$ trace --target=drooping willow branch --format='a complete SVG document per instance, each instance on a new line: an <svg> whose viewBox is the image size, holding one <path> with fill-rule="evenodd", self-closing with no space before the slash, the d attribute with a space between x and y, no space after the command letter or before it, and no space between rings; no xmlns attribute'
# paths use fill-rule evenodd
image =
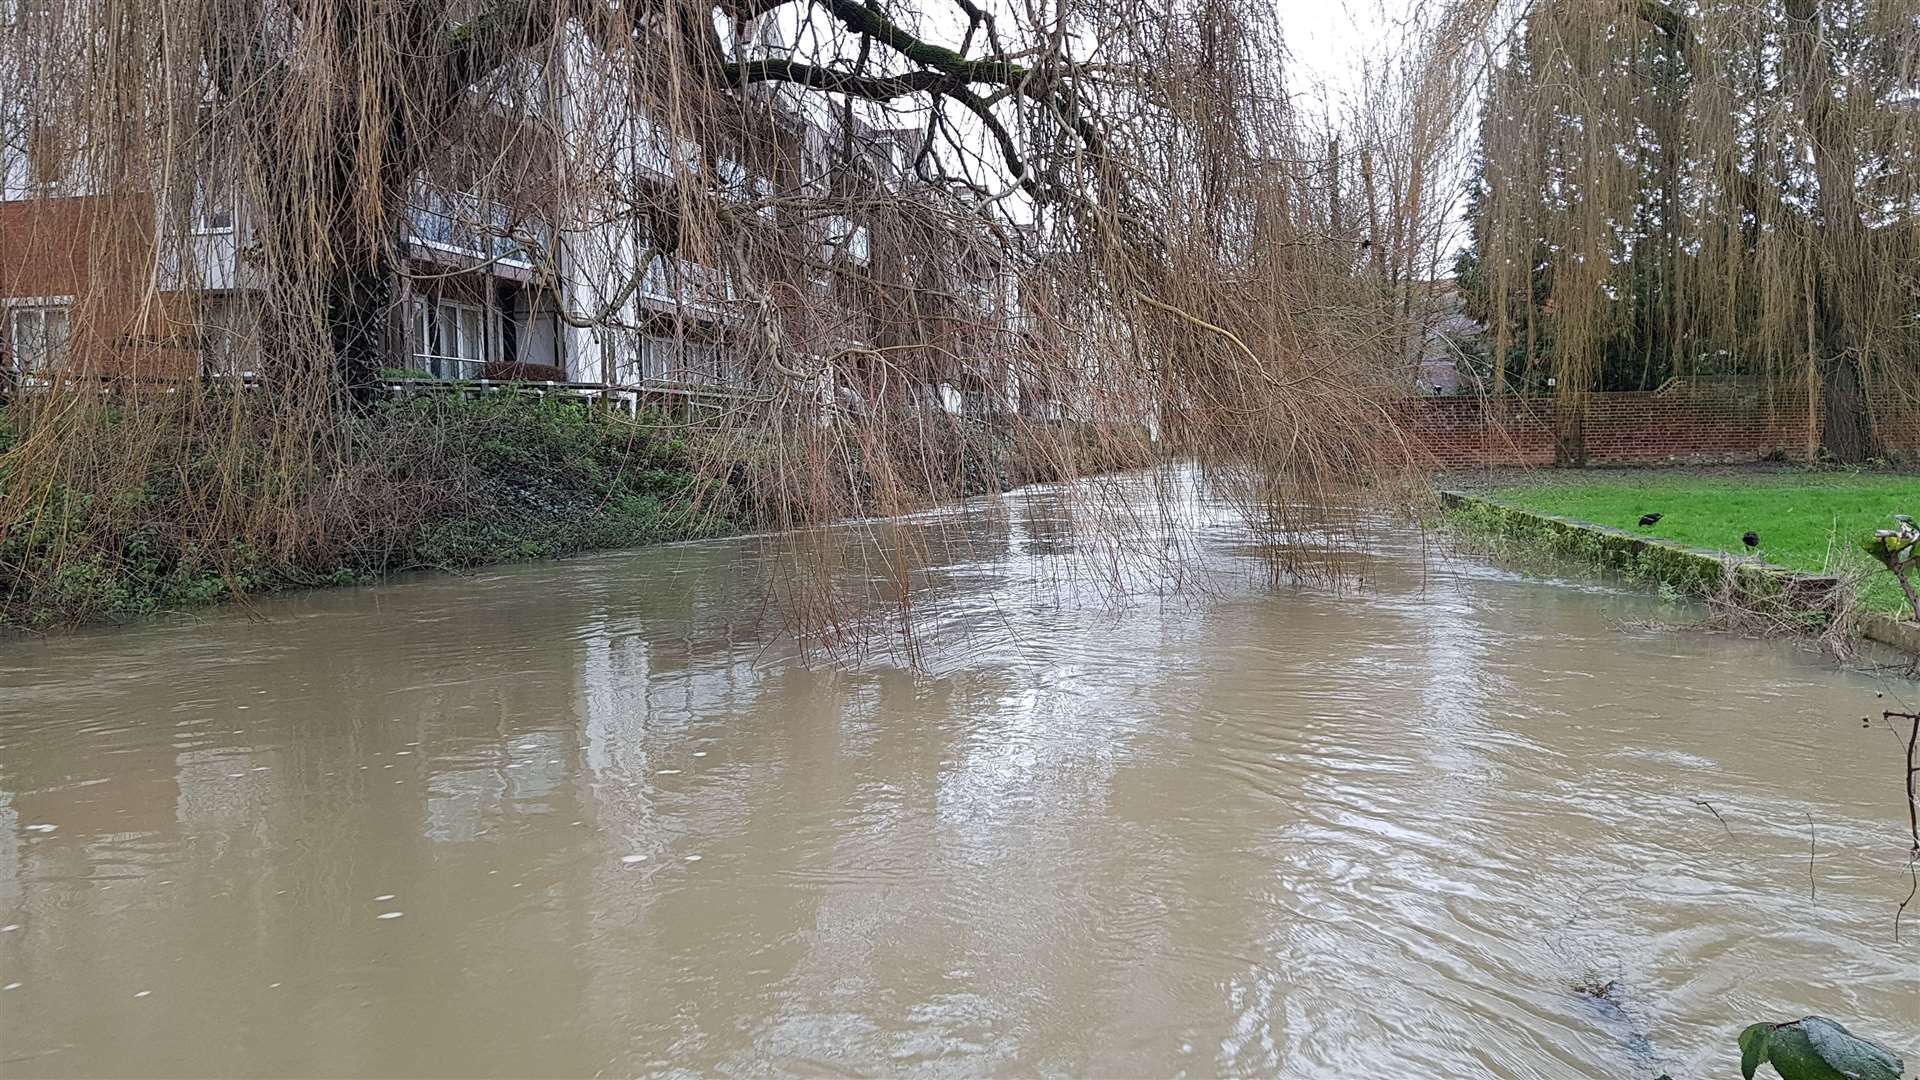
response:
<svg viewBox="0 0 1920 1080"><path fill-rule="evenodd" d="M1914 188L1916 117L1905 105L1920 91L1920 39L1900 6L1824 4L1815 0L1734 0L1716 5L1670 0L1629 0L1625 3L1528 5L1491 78L1481 125L1482 174L1474 188L1474 247L1460 269L1470 310L1491 325L1492 386L1536 392L1554 384L1571 417L1589 390L1652 389L1673 377L1739 378L1808 399L1810 441L1841 460L1862 460L1876 453L1883 406L1920 393L1920 324L1911 319L1914 253L1920 250L1920 191Z"/></svg>
<svg viewBox="0 0 1920 1080"><path fill-rule="evenodd" d="M1912 848L1915 855L1920 856L1920 785L1916 784L1920 776L1920 765L1916 764L1916 746L1920 744L1920 714L1909 714L1889 711L1882 715L1889 722L1898 719L1905 720L1912 724L1906 750L1904 782L1909 813Z"/></svg>
<svg viewBox="0 0 1920 1080"><path fill-rule="evenodd" d="M60 6L64 19L0 37L0 60L77 41L72 68L46 64L27 111L75 130L93 176L151 192L160 230L89 229L92 253L128 252L134 291L163 327L112 327L110 339L165 340L170 359L209 339L234 340L258 391L234 405L259 422L218 426L232 471L186 493L177 547L309 560L336 534L341 507L378 502L334 483L365 463L350 435L398 366L436 366L449 340L467 361L559 368L582 387L642 386L664 367L735 386L755 407L673 421L702 428L697 469L749 502L753 524L773 527L895 512L976 490L982 476L1052 479L1175 458L1223 462L1264 528L1326 485L1405 468L1404 444L1387 429L1405 385L1406 305L1367 279L1337 221L1360 219L1353 185L1323 167L1330 125L1288 88L1274 6L1264 0L1066 0L1036 7L961 0L750 0L742 4L679 0L130 0ZM133 505L113 492L147 474L201 476L179 446L108 454L82 418L50 409L17 420L0 520L35 520L50 492L83 492L97 508ZM233 191L236 288L200 295L165 277L217 247L188 228L204 187ZM105 560L133 522L87 522L43 566L21 571L22 595L56 587L60 560ZM1431 236L1445 214L1401 184L1375 213L1381 232ZM132 308L101 279L76 299L76 326ZM399 478L391 505L417 505L434 490L428 467ZM270 432L274 468L255 469L242 432ZM1381 151L1382 176L1412 170L1412 156ZM1377 131L1417 128L1412 118L1382 117ZM649 263L671 259L662 289Z"/></svg>

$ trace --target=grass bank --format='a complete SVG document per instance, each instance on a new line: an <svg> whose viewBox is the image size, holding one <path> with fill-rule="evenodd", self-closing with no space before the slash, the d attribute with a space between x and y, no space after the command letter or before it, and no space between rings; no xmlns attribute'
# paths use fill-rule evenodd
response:
<svg viewBox="0 0 1920 1080"><path fill-rule="evenodd" d="M1560 473L1497 477L1475 486L1473 494L1497 504L1595 523L1669 544L1746 556L1742 535L1752 530L1761 542L1753 555L1773 565L1815 574L1865 573L1859 600L1870 611L1896 615L1908 609L1896 583L1860 550L1860 542L1878 528L1890 527L1892 513L1920 514L1920 476L1787 470L1636 470L1616 473ZM1642 527L1638 521L1646 514L1660 514L1655 524Z"/></svg>
<svg viewBox="0 0 1920 1080"><path fill-rule="evenodd" d="M725 478L704 477L683 430L657 416L633 417L555 399L501 393L473 399L436 396L384 402L361 414L332 416L325 431L292 438L282 418L255 414L241 404L203 403L197 408L98 408L70 417L39 418L38 430L69 425L45 443L64 456L57 462L34 458L34 442L0 429L0 504L7 512L0 538L0 625L35 627L125 620L277 590L366 582L413 568L451 569L723 534L742 527L741 498Z"/></svg>

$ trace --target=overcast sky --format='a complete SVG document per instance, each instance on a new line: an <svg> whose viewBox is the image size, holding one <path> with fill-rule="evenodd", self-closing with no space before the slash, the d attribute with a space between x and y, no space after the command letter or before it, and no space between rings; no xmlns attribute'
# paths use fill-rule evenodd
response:
<svg viewBox="0 0 1920 1080"><path fill-rule="evenodd" d="M1304 92L1315 98L1322 87L1336 100L1329 103L1337 109L1340 98L1354 96L1360 88L1363 63L1381 57L1390 21L1404 17L1411 5L1421 0L1273 0L1293 61L1290 79L1296 92Z"/></svg>
<svg viewBox="0 0 1920 1080"><path fill-rule="evenodd" d="M1426 0L1273 0L1293 60L1288 75L1290 88L1301 106L1313 111L1328 109L1337 115L1344 101L1358 97L1364 85L1365 65L1370 62L1377 68L1392 56L1398 34L1415 17ZM1450 252L1467 240L1464 224L1464 199L1456 199L1449 214L1449 230L1442 247ZM1447 176L1443 181L1449 191L1462 185L1465 176ZM1462 128L1462 138L1471 138L1474 130L1471 122Z"/></svg>

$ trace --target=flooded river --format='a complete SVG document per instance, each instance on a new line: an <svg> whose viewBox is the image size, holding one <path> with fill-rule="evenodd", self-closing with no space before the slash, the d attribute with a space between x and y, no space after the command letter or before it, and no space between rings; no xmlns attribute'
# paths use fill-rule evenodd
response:
<svg viewBox="0 0 1920 1080"><path fill-rule="evenodd" d="M1662 611L1656 600L1586 584L1532 581L1471 561L1423 558L1415 540L1367 556L1365 590L1276 589L1224 518L1198 531L1200 587L1160 598L1143 572L1115 579L1046 488L876 528L841 564L880 583L890 545L915 544L933 564L912 591L917 663L901 662L895 603L842 613L840 657L800 656L779 625L795 586L781 570L789 546L863 531L688 545L296 597L174 624L0 644L0 1075L623 1075L643 1073L1211 1074L1694 1077L1732 1075L1743 1024L1822 1012L1920 1059L1920 916L1893 942L1893 909L1907 891L1900 744L1861 716L1913 698L1911 686L1836 671L1786 646L1623 626Z"/></svg>

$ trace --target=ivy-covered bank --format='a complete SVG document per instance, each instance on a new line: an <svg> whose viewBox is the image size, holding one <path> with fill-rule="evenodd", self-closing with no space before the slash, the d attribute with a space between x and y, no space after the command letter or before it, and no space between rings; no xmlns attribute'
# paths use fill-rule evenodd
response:
<svg viewBox="0 0 1920 1080"><path fill-rule="evenodd" d="M253 416L244 408L100 409L77 421L95 426L85 456L60 470L69 480L38 492L16 488L19 457L34 449L0 429L0 502L7 514L0 538L0 624L31 627L128 620L269 591L366 582L406 570L465 567L724 534L742 527L741 497L723 480L703 479L687 440L660 416L630 416L570 401L506 393L481 397L425 396L382 403L362 414L335 419L321 438L290 447L284 418Z"/></svg>
<svg viewBox="0 0 1920 1080"><path fill-rule="evenodd" d="M1861 549L1876 530L1895 527L1898 515L1920 512L1920 475L1888 471L1759 468L1602 470L1463 477L1472 492L1498 504L1600 525L1685 548L1722 552L1809 574L1845 574L1855 579L1858 605L1869 611L1913 617L1913 607L1895 580Z"/></svg>

